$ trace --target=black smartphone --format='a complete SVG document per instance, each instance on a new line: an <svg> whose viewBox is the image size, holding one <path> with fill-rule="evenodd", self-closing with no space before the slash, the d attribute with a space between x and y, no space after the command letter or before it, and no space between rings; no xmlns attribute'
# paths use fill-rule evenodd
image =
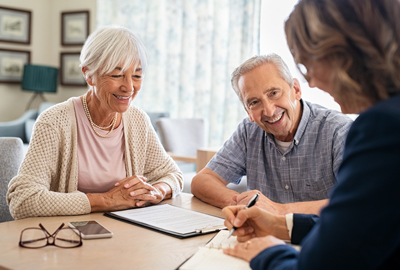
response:
<svg viewBox="0 0 400 270"><path fill-rule="evenodd" d="M88 239L107 238L112 237L113 233L107 229L95 220L92 220L88 221L83 221L69 222L68 224L70 228L74 229L74 232L76 230L80 231L83 239Z"/></svg>

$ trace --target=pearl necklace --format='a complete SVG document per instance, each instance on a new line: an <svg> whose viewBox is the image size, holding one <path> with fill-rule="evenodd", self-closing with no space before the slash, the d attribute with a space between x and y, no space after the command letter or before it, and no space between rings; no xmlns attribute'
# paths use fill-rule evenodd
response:
<svg viewBox="0 0 400 270"><path fill-rule="evenodd" d="M87 95L86 93L83 97L83 105L86 115L90 122L93 130L98 136L103 137L107 137L114 129L116 123L118 113L116 113L114 118L110 125L106 127L101 127L97 125L93 122L87 105L86 96ZM111 129L107 134L103 135L97 132L95 128L95 127L100 128L98 129L105 130L111 128Z"/></svg>

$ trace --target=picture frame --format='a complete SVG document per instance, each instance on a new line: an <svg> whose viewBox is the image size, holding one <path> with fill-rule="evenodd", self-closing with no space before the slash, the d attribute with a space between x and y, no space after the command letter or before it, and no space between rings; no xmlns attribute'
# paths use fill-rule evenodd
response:
<svg viewBox="0 0 400 270"><path fill-rule="evenodd" d="M30 51L26 51L14 50L4 49L0 48L0 83L13 83L17 84L22 82L22 77L23 73L24 65L30 63Z"/></svg>
<svg viewBox="0 0 400 270"><path fill-rule="evenodd" d="M74 11L70 12L61 12L61 44L64 46L72 46L83 45L85 41L89 34L89 11Z"/></svg>
<svg viewBox="0 0 400 270"><path fill-rule="evenodd" d="M0 6L0 41L3 42L15 43L24 44L30 44L31 40L31 19L32 21L31 11L27 10L16 9Z"/></svg>
<svg viewBox="0 0 400 270"><path fill-rule="evenodd" d="M64 86L78 86L80 87L88 85L85 80L81 71L80 64L79 55L80 57L80 52L61 52L60 55L60 84Z"/></svg>

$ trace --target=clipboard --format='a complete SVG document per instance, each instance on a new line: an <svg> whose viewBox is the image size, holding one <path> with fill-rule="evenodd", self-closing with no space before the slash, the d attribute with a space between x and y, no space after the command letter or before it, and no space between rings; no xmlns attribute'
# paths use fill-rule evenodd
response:
<svg viewBox="0 0 400 270"><path fill-rule="evenodd" d="M168 204L159 204L142 208L135 208L126 210L103 213L104 215L113 218L169 235L178 238L186 238L211 233L219 231L226 228L224 225L224 219L214 216L191 210Z"/></svg>

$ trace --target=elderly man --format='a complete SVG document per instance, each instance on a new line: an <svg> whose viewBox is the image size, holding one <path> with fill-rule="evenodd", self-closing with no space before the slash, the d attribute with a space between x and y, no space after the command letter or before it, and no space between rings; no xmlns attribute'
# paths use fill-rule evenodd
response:
<svg viewBox="0 0 400 270"><path fill-rule="evenodd" d="M235 132L203 170L194 177L191 186L192 193L201 200L221 208L229 205L246 204L257 191L263 194L257 202L258 206L274 214L301 213L318 213L327 202L329 191L336 181L336 175L341 162L345 139L352 120L339 112L327 109L321 106L301 100L301 88L298 80L293 78L283 60L276 53L265 56L255 56L246 61L232 73L232 86L242 103L249 117L242 121ZM226 187L230 183L238 184L243 176L247 176L247 191L240 194Z"/></svg>

